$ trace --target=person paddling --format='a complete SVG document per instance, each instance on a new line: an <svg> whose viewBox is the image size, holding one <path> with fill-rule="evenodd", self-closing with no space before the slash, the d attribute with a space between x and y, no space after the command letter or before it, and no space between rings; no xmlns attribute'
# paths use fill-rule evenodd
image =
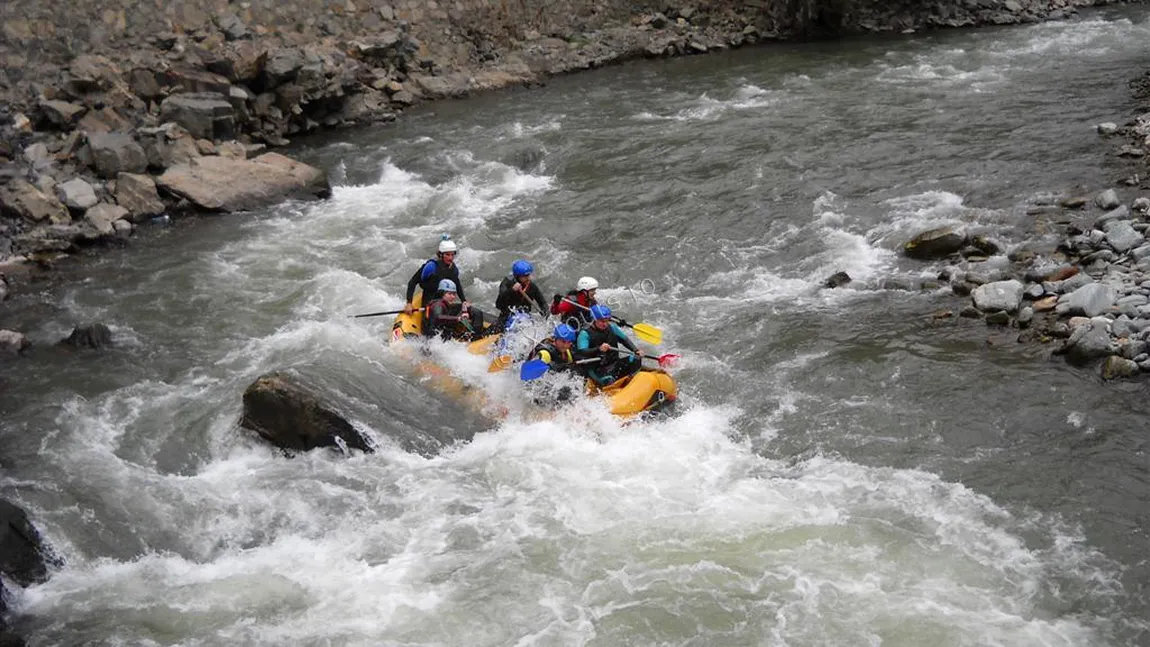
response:
<svg viewBox="0 0 1150 647"><path fill-rule="evenodd" d="M582 372L582 367L578 364L573 348L577 338L577 331L567 324L561 323L554 327L552 335L539 342L532 351L528 359L541 361L547 365L547 370L560 373L571 373ZM547 406L569 401L573 396L572 386L562 384L558 390L553 389L551 385L545 385L538 390L535 399L536 404Z"/></svg>
<svg viewBox="0 0 1150 647"><path fill-rule="evenodd" d="M641 361L644 354L611 319L612 315L611 311L606 305L593 305L589 310L594 321L578 333L576 346L578 359L599 358L598 364L588 364L588 377L592 379L600 386L606 386L641 370ZM614 348L621 345L632 353L624 357Z"/></svg>
<svg viewBox="0 0 1150 647"><path fill-rule="evenodd" d="M442 279L438 285L437 298L429 303L424 309L423 334L429 337L439 336L445 340L456 339L471 339L474 332L483 328L482 314L460 300L455 283L449 279Z"/></svg>
<svg viewBox="0 0 1150 647"><path fill-rule="evenodd" d="M553 315L557 315L564 321L570 321L574 316L574 321L580 325L591 322L592 318L588 314L591 307L598 304L595 294L599 285L597 280L589 276L584 276L577 281L576 289L568 292L565 297L557 294L553 296L553 302L550 310Z"/></svg>
<svg viewBox="0 0 1150 647"><path fill-rule="evenodd" d="M456 293L465 306L469 306L461 284L458 267L454 262L458 252L458 246L445 234L439 244L437 250L436 258L427 260L412 276L407 286L404 310L405 314L411 314L414 310L413 300L416 287L420 287L423 295L423 306L427 304L436 293L441 282L446 279L451 281L456 287Z"/></svg>
<svg viewBox="0 0 1150 647"><path fill-rule="evenodd" d="M502 332L511 316L516 312L524 312L529 311L533 305L537 305L540 312L545 316L548 312L548 308L540 288L532 281L533 265L525 260L517 260L512 264L511 273L500 282L496 306L499 311L499 315L491 332Z"/></svg>

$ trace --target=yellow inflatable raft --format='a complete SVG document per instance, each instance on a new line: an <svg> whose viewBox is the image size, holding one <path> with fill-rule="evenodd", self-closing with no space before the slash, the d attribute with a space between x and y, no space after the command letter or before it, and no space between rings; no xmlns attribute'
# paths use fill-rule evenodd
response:
<svg viewBox="0 0 1150 647"><path fill-rule="evenodd" d="M587 379L587 393L607 398L611 414L624 418L667 411L677 399L678 394L676 381L663 369L645 369L606 387L597 387L593 381ZM437 389L451 396L461 398L482 409L488 408L488 402L482 392L456 378L445 368L425 358L420 358L417 365L421 373L430 377ZM398 314L392 326L391 344L396 344L410 338L422 339L422 321L421 294L417 294L413 300L414 310L412 314ZM475 354L486 355L492 352L500 335L491 335L469 343L468 350ZM491 364L488 371L495 372L511 367L512 363L509 359L496 357ZM485 327L491 324L485 321Z"/></svg>

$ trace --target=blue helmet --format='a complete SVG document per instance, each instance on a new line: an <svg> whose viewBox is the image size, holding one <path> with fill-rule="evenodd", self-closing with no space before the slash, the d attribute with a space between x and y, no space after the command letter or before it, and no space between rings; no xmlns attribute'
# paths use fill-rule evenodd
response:
<svg viewBox="0 0 1150 647"><path fill-rule="evenodd" d="M612 315L610 308L604 305L596 305L591 306L590 313L593 319L597 320L610 319Z"/></svg>
<svg viewBox="0 0 1150 647"><path fill-rule="evenodd" d="M555 339L574 343L577 336L576 330L569 325L561 323L554 328L553 335Z"/></svg>
<svg viewBox="0 0 1150 647"><path fill-rule="evenodd" d="M458 291L455 283L449 279L442 279L438 285L438 290L442 292L450 292L454 293Z"/></svg>
<svg viewBox="0 0 1150 647"><path fill-rule="evenodd" d="M531 263L525 260L517 260L512 265L512 273L515 277L526 276L533 273L533 267Z"/></svg>

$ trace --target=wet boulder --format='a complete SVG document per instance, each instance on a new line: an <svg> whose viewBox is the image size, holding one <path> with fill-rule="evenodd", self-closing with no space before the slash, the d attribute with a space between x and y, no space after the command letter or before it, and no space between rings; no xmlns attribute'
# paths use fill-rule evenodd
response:
<svg viewBox="0 0 1150 647"><path fill-rule="evenodd" d="M1101 371L1102 378L1106 380L1112 380L1133 377L1139 373L1139 367L1137 363L1129 359L1113 355L1110 355L1103 364Z"/></svg>
<svg viewBox="0 0 1150 647"><path fill-rule="evenodd" d="M158 178L159 187L172 194L186 199L204 210L230 212L254 209L273 204L287 198L308 199L331 197L331 187L325 172L277 153L266 153L250 160L216 156L197 158L171 168Z"/></svg>
<svg viewBox="0 0 1150 647"><path fill-rule="evenodd" d="M0 330L0 356L8 355L9 356L18 355L31 345L26 336L19 332L8 330Z"/></svg>
<svg viewBox="0 0 1150 647"><path fill-rule="evenodd" d="M848 284L853 280L846 271L839 271L834 274L824 281L823 286L829 288L837 288Z"/></svg>
<svg viewBox="0 0 1150 647"><path fill-rule="evenodd" d="M978 286L972 293L972 297L975 307L984 312L1002 311L1007 312L1016 312L1023 298L1024 288L1022 282L1012 279L1010 280L993 282Z"/></svg>
<svg viewBox="0 0 1150 647"><path fill-rule="evenodd" d="M76 348L101 349L112 345L112 335L108 326L98 322L78 326L74 328L70 336L59 343Z"/></svg>
<svg viewBox="0 0 1150 647"><path fill-rule="evenodd" d="M1109 311L1115 303L1116 296L1113 288L1097 282L1091 282L1065 295L1059 302L1060 314L1075 315L1082 315L1088 317L1094 317Z"/></svg>
<svg viewBox="0 0 1150 647"><path fill-rule="evenodd" d="M916 235L904 245L903 250L905 255L911 258L922 260L928 260L944 258L960 251L966 243L966 235L961 229L951 226L947 226L929 230Z"/></svg>
<svg viewBox="0 0 1150 647"><path fill-rule="evenodd" d="M1076 327L1061 348L1055 352L1065 355L1068 361L1077 364L1086 364L1098 359L1112 355L1115 351L1108 328L1108 321L1103 318L1096 318Z"/></svg>
<svg viewBox="0 0 1150 647"><path fill-rule="evenodd" d="M130 172L134 173L143 172L147 167L147 157L142 147L129 134L118 132L92 133L88 135L88 143L92 159L95 167L100 176L104 178L115 178L119 172Z"/></svg>
<svg viewBox="0 0 1150 647"><path fill-rule="evenodd" d="M305 451L320 447L345 447L370 452L374 451L373 443L358 431L340 414L324 402L319 395L296 378L284 372L273 372L262 376L247 388L243 395L243 414L239 425L253 431L276 446L289 451Z"/></svg>
<svg viewBox="0 0 1150 647"><path fill-rule="evenodd" d="M45 581L48 576L48 565L55 562L55 558L46 548L38 532L31 523L25 511L19 507L0 498L0 573L5 580L23 586Z"/></svg>

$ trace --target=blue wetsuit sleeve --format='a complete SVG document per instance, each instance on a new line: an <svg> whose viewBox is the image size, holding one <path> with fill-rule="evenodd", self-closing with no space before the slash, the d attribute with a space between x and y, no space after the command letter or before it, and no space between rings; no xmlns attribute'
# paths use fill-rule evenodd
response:
<svg viewBox="0 0 1150 647"><path fill-rule="evenodd" d="M634 344L616 324L612 323L611 326L613 332L618 339L620 344L633 352L638 352L637 348Z"/></svg>

